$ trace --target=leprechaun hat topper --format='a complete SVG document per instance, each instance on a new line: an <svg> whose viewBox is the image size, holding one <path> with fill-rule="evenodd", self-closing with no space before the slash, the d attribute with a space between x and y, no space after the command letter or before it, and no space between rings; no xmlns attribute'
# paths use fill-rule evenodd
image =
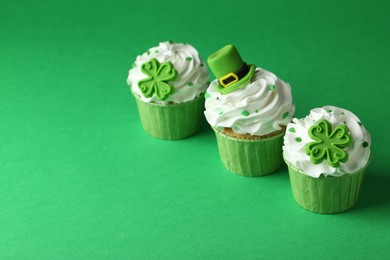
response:
<svg viewBox="0 0 390 260"><path fill-rule="evenodd" d="M223 94L229 93L244 86L248 82L249 82L255 71L255 65L247 65L242 59L235 46L231 45L226 45L226 46L210 55L208 58L207 62L211 70L218 80L219 84L216 89Z"/></svg>

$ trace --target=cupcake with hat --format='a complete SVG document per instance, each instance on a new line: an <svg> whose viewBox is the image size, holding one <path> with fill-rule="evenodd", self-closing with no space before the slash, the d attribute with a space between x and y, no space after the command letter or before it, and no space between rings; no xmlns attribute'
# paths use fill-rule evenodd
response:
<svg viewBox="0 0 390 260"><path fill-rule="evenodd" d="M205 95L205 117L214 130L216 135L220 156L225 167L232 172L244 176L260 176L269 174L277 170L283 164L282 153L283 138L286 126L291 120L295 111L292 98L290 85L278 78L275 74L244 62L234 45L228 45L209 56L208 64L216 79L210 84Z"/></svg>
<svg viewBox="0 0 390 260"><path fill-rule="evenodd" d="M288 124L284 142L283 152L285 161L288 165L292 191L296 202L305 209L319 213L336 213L344 211L355 205L358 199L366 168L370 160L370 153L371 139L370 135L358 117L348 110L332 106L312 109L309 115L301 119L294 118L292 123Z"/></svg>
<svg viewBox="0 0 390 260"><path fill-rule="evenodd" d="M149 134L157 138L167 140L184 138L193 134L199 129L203 117L204 99L204 94L207 88L209 81L209 75L205 64L194 47L188 44L176 43L169 41L160 43L159 46L151 48L143 54L138 56L133 64L133 68L129 71L127 82L131 87L131 91L136 99L142 125L145 131Z"/></svg>

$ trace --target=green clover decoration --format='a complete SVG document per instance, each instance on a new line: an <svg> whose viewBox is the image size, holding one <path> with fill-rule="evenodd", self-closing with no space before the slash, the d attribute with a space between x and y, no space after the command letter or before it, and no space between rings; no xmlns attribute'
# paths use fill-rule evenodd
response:
<svg viewBox="0 0 390 260"><path fill-rule="evenodd" d="M349 132L349 128L345 125L340 125L336 127L332 130L332 126L330 122L326 120L320 120L317 124L310 127L308 131L309 136L315 141L307 144L305 148L306 154L310 156L310 160L315 164L319 164L325 159L331 167L338 167L342 161L344 164L348 159L348 153L342 150L352 144L353 139Z"/></svg>
<svg viewBox="0 0 390 260"><path fill-rule="evenodd" d="M146 79L139 81L139 87L141 91L145 97L152 97L155 92L158 99L163 100L167 99L170 95L174 93L174 87L167 82L174 81L177 77L178 73L174 68L172 62L164 62L160 64L158 60L154 58L142 64L141 67L142 72L148 76Z"/></svg>

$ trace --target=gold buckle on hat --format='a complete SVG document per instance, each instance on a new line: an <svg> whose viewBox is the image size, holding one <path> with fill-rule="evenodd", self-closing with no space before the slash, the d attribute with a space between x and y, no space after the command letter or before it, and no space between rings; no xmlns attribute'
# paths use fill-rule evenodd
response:
<svg viewBox="0 0 390 260"><path fill-rule="evenodd" d="M230 73L222 77L221 77L219 81L222 86L225 87L226 87L238 81L239 79L239 77L233 72L231 73ZM224 83L224 81L230 78L233 77L234 79L234 80L228 83Z"/></svg>

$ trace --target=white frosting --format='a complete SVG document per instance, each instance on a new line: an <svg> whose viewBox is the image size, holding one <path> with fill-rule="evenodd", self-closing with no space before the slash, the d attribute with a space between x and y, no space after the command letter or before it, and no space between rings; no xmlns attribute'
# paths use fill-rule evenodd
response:
<svg viewBox="0 0 390 260"><path fill-rule="evenodd" d="M132 69L130 69L127 82L131 87L132 92L140 97L145 102L151 102L163 104L172 103L181 103L193 100L194 99L206 91L209 80L209 76L207 68L204 62L199 56L197 50L189 44L172 43L168 42L161 42L158 47L153 47L143 54L137 57ZM157 59L161 63L169 61L173 64L174 68L178 73L178 76L176 80L169 83L173 86L175 90L173 94L163 101L157 98L156 94L149 98L145 97L139 88L138 82L143 79L149 77L141 71L141 65L153 58Z"/></svg>
<svg viewBox="0 0 390 260"><path fill-rule="evenodd" d="M288 124L286 134L284 138L284 146L283 148L285 160L297 169L310 176L317 178L322 174L326 176L341 176L347 174L351 174L361 169L367 165L370 157L371 136L361 123L359 119L350 111L332 106L326 106L322 108L312 109L309 115L302 119L294 118L292 123ZM340 163L339 167L332 167L325 160L318 164L314 164L310 161L310 157L305 152L305 146L314 140L309 137L308 132L310 127L324 118L331 123L333 129L339 125L346 124L350 131L353 140L353 144L343 149L348 153L349 157L345 163ZM301 141L298 143L296 138ZM364 147L363 143L368 146Z"/></svg>
<svg viewBox="0 0 390 260"><path fill-rule="evenodd" d="M287 125L291 120L295 112L295 108L292 102L292 98L290 85L279 79L272 73L261 68L257 68L250 82L243 87L227 94L222 94L217 91L218 80L214 80L210 85L207 91L205 104L206 108L205 114L206 118L210 125L220 130L226 127L239 134L264 135L274 132L281 129L280 125Z"/></svg>

